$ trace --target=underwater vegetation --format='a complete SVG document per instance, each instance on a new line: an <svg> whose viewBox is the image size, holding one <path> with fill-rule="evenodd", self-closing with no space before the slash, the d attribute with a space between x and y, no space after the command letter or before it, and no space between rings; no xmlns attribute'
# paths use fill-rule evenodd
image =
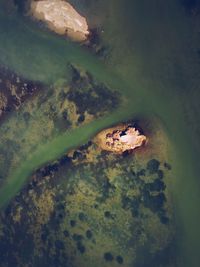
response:
<svg viewBox="0 0 200 267"><path fill-rule="evenodd" d="M171 167L167 161L167 153L158 155L154 147L153 153L142 154L142 150L137 153L117 155L103 151L91 141L68 153L57 160L37 170L32 177L30 181L1 214L0 219L1 230L0 237L0 261L7 266L47 266L93 266L94 261L97 266L124 266L143 266L147 263L152 267L156 264L162 264L167 257L168 266L174 266L175 249L173 240L175 233L174 217L171 205L171 196L168 187L171 180ZM141 260L140 255L147 252L145 259ZM154 142L161 133L154 133ZM164 138L160 142L164 142Z"/></svg>
<svg viewBox="0 0 200 267"><path fill-rule="evenodd" d="M48 87L40 83L33 83L29 81L24 81L11 72L5 74L5 81L3 80L4 76L2 74L2 95L5 94L6 107L2 109L2 118L7 116L12 109L19 109L18 115L14 116L10 115L5 123L1 125L0 134L0 157L1 181L2 185L9 172L15 165L16 167L21 159L26 157L27 153L31 154L38 145L46 142L47 138L52 138L63 132L76 128L102 116L111 111L118 106L120 97L119 93L112 91L104 85L97 83L90 74L81 70L71 66L71 73L72 71L71 81L60 86L52 85ZM31 102L27 101L31 96ZM16 99L17 103L13 101L13 98ZM17 96L12 92L16 92Z"/></svg>

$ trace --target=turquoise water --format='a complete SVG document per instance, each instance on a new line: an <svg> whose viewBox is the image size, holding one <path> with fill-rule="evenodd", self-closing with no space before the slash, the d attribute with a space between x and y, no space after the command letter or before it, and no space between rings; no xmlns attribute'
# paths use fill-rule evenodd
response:
<svg viewBox="0 0 200 267"><path fill-rule="evenodd" d="M23 162L17 170L12 170L5 185L1 190L1 203L2 207L13 196L17 193L26 180L30 173L46 162L54 159L67 150L84 142L89 139L99 130L118 121L127 119L136 115L150 116L155 115L159 117L165 128L173 145L174 168L176 175L173 191L176 199L177 213L183 223L185 234L181 239L184 246L183 251L187 251L185 262L181 262L179 266L198 266L199 262L198 248L200 244L198 225L200 217L199 209L197 204L200 200L199 183L198 154L200 149L198 139L198 123L200 115L196 113L196 121L192 121L193 113L192 106L197 106L199 94L198 89L199 77L195 74L198 67L194 51L198 48L198 39L193 28L193 22L185 14L178 1L169 1L165 3L155 0L151 2L147 0L123 1L109 1L109 8L112 8L112 15L109 22L111 26L105 34L105 38L113 47L113 58L106 65L79 46L40 29L26 18L22 18L12 14L8 16L1 14L0 21L0 61L12 69L30 79L42 81L49 84L68 77L69 70L68 66L69 62L77 64L91 72L96 78L125 95L129 101L119 111L107 117L84 126L82 130L78 129L63 135L59 135L42 146L38 145L34 153ZM102 1L102 5L106 6L106 2Z"/></svg>

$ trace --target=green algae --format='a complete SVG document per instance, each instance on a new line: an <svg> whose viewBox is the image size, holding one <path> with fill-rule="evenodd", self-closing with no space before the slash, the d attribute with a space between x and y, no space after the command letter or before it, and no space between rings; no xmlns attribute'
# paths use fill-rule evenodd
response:
<svg viewBox="0 0 200 267"><path fill-rule="evenodd" d="M94 262L96 266L117 266L121 264L128 267L134 265L139 266L148 262L150 267L155 263L170 263L169 266L174 266L176 250L168 252L168 247L174 250L174 218L170 188L172 173L164 167L164 162L168 162L166 138L163 132L157 126L152 135L152 144L154 148L145 156L141 153L122 156L102 152L94 143L90 142L73 150L63 157L66 161L60 159L38 170L27 185L0 215L0 219L2 232L1 237L1 244L6 241L7 247L13 247L17 256L16 265L27 264L34 266L54 266L55 262L61 266L93 266ZM27 259L20 254L27 245L25 241L19 245L16 241L18 237L18 230L26 233L26 239L31 241L32 246L27 252ZM148 169L153 157L159 160L159 168L155 169L153 175ZM0 257L2 262L8 262L8 258L13 258L13 250L8 250L7 254L3 251ZM159 188L147 188L150 182L156 182L156 176L165 187ZM140 249L144 254L145 248L152 252L144 258L140 259ZM164 201L154 202L155 197L159 197L165 195ZM164 146L161 154L157 147L157 143ZM165 260L161 257L155 258L159 253L165 255ZM163 176L158 175L162 170Z"/></svg>

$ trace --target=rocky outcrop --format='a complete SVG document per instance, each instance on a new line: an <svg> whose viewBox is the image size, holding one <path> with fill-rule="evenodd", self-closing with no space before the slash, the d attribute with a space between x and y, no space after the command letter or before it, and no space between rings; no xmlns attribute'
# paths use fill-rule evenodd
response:
<svg viewBox="0 0 200 267"><path fill-rule="evenodd" d="M35 1L33 0L30 5L30 14L38 20L45 22L50 29L57 33L62 35L66 35L72 39L76 41L82 41L86 40L89 33L88 26L86 19L82 16L67 2L63 0L47 0Z"/></svg>
<svg viewBox="0 0 200 267"><path fill-rule="evenodd" d="M95 143L100 146L103 150L105 150L117 153L122 153L126 151L134 150L134 149L143 145L144 145L147 139L145 135L141 134L140 131L133 126L128 124L122 124L115 127L109 128L102 131L95 137Z"/></svg>

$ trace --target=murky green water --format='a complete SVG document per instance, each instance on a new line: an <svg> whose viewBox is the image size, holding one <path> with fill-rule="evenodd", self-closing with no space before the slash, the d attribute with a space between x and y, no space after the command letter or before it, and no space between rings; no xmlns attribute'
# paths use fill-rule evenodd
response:
<svg viewBox="0 0 200 267"><path fill-rule="evenodd" d="M86 141L99 130L111 124L137 114L158 116L166 129L174 147L173 153L174 167L177 176L173 185L174 194L176 198L177 213L184 226L185 235L179 239L184 245L183 251L187 251L185 264L181 261L180 266L198 266L199 262L198 250L199 244L199 235L198 224L200 217L199 209L197 204L200 200L198 169L197 161L199 149L198 135L200 114L191 108L198 106L199 92L198 88L199 78L196 70L199 69L196 52L198 45L198 40L192 21L185 13L179 2L170 0L166 2L153 0L117 1L110 0L108 5L106 1L101 1L101 5L108 6L112 11L112 16L104 22L108 23L108 30L105 29L105 38L113 48L113 57L106 66L96 58L79 46L45 32L26 20L13 14L9 16L1 14L0 23L0 61L12 69L30 79L51 83L67 77L69 69L68 65L70 62L75 63L88 70L98 79L128 97L129 102L117 112L105 118L96 121L91 124L84 126L82 130L78 129L63 135L57 135L53 140L48 140L46 144L39 144L33 154L28 156L27 160L23 162L17 170L13 170L9 175L7 183L1 191L1 205L7 202L19 189L24 183L31 172L46 162L54 159L65 151ZM191 120L195 114L196 121Z"/></svg>

